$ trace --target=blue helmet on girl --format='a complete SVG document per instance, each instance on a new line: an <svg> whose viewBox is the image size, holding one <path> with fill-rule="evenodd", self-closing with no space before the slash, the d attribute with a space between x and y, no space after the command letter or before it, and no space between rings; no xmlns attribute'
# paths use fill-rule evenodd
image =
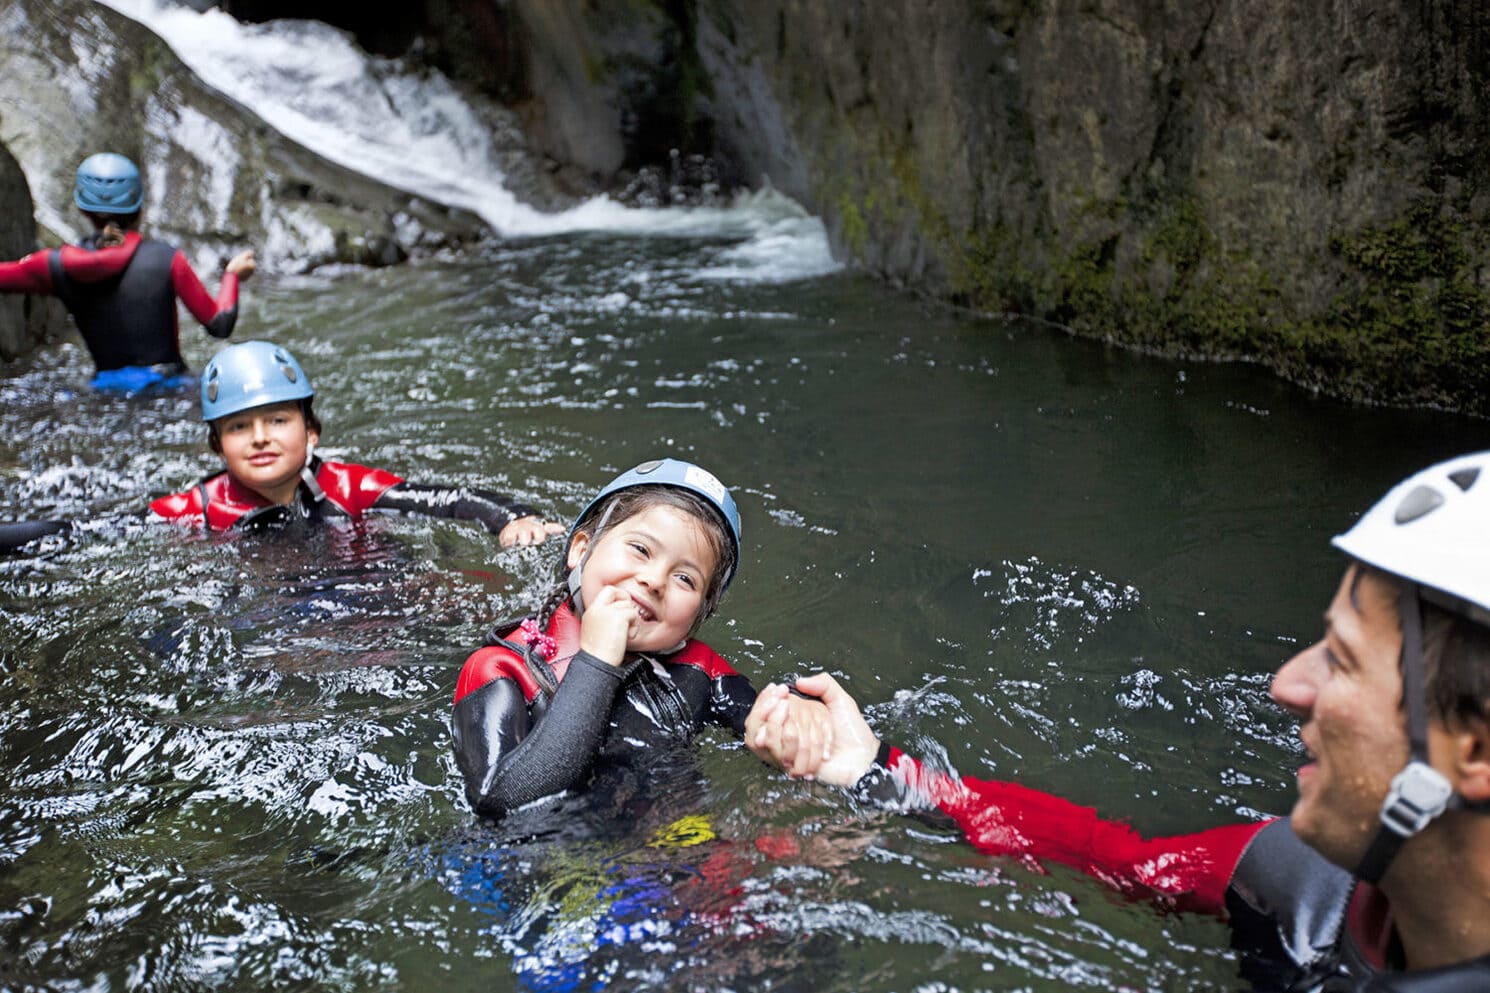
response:
<svg viewBox="0 0 1490 993"><path fill-rule="evenodd" d="M295 358L283 347L264 341L249 341L225 347L209 361L201 377L202 420L210 421L259 406L289 401L311 399L314 394L310 381Z"/></svg>
<svg viewBox="0 0 1490 993"><path fill-rule="evenodd" d="M131 160L117 153L97 153L86 158L78 168L75 182L74 203L85 212L111 214L132 214L139 210L143 202L143 186L139 170Z"/></svg>
<svg viewBox="0 0 1490 993"><path fill-rule="evenodd" d="M729 490L710 472L690 462L669 458L663 458L642 463L618 476L600 490L573 522L566 538L566 545L571 542L580 524L603 499L621 490L641 486L669 486L687 490L701 497L720 514L726 524L733 550L733 564L721 582L720 593L729 586L737 569L741 547L741 524L739 511Z"/></svg>

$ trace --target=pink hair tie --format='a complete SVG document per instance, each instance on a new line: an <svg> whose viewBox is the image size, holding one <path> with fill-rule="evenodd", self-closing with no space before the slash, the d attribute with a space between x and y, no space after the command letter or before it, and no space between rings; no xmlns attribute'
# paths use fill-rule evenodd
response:
<svg viewBox="0 0 1490 993"><path fill-rule="evenodd" d="M554 638L540 631L536 619L531 617L522 621L518 628L527 636L528 642L538 656L546 660L552 660L557 653L557 644Z"/></svg>

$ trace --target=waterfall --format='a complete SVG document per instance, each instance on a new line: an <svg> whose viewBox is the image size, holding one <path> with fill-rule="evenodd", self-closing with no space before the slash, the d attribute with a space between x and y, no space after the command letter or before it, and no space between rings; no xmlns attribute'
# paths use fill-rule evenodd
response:
<svg viewBox="0 0 1490 993"><path fill-rule="evenodd" d="M683 237L738 239L739 244L697 273L698 277L773 282L816 276L836 270L821 221L792 200L770 189L742 195L724 207L629 208L601 195L563 212L545 213L519 201L507 188L491 126L444 75L421 67L416 73L398 60L373 57L359 49L346 33L319 22L296 20L244 25L216 8L202 12L162 0L96 0L155 31L200 79L249 109L278 132L341 165L401 190L478 215L501 237L518 238L592 231Z"/></svg>

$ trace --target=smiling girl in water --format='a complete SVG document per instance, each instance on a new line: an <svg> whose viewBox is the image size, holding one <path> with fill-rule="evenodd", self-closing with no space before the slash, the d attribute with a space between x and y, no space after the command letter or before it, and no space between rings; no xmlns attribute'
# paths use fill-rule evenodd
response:
<svg viewBox="0 0 1490 993"><path fill-rule="evenodd" d="M708 723L742 733L756 694L749 681L693 634L715 607L734 576L740 555L740 516L730 493L712 474L688 462L664 458L629 469L603 488L571 527L559 580L534 617L498 629L492 643L469 656L458 679L452 723L455 753L470 804L479 814L495 817L535 800L585 785L600 771L640 763L643 754L669 744L685 744ZM801 738L803 752L826 751L829 743L825 708L816 702L793 697L785 720Z"/></svg>

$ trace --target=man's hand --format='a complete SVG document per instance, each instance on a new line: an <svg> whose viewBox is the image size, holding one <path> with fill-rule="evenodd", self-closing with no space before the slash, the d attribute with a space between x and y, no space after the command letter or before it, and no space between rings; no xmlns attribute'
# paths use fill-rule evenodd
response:
<svg viewBox="0 0 1490 993"><path fill-rule="evenodd" d="M247 280L256 270L256 257L254 251L250 249L240 253L232 258L225 267L226 272L234 274L241 280Z"/></svg>
<svg viewBox="0 0 1490 993"><path fill-rule="evenodd" d="M853 698L829 674L821 673L796 681L796 689L815 701L792 696L785 687L773 683L762 691L746 722L746 744L756 755L798 778L813 778L835 786L852 786L870 769L881 744L869 728ZM826 715L828 731L824 739L819 723Z"/></svg>

